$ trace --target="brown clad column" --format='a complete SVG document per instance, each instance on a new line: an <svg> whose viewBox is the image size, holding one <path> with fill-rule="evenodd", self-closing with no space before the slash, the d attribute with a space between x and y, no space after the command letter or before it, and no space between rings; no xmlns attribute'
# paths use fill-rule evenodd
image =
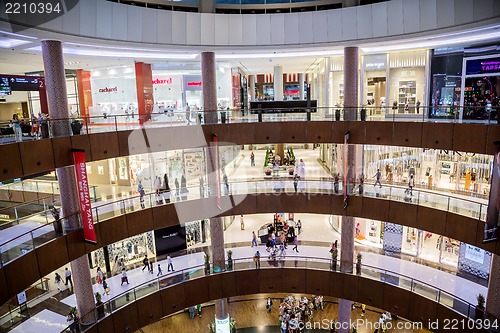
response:
<svg viewBox="0 0 500 333"><path fill-rule="evenodd" d="M203 106L205 123L217 123L218 118L217 109L216 69L215 56L215 52L202 52L201 57L202 80L203 92ZM225 269L224 232L222 219L219 217L210 218L211 248L214 271ZM212 192L213 205L217 205L217 199L215 195L217 185L218 187L216 176L219 172L216 168L218 158L212 145L207 149L208 151L206 163L208 176L208 185ZM216 325L221 322L226 323L229 329L229 315L227 311L228 304L226 299L220 299L215 301L215 317Z"/></svg>
<svg viewBox="0 0 500 333"><path fill-rule="evenodd" d="M50 40L42 41L42 53L44 64L46 90L48 99L49 111L49 115L51 119L60 119L69 118L66 84L62 46L60 41ZM79 228L79 219L77 214L79 211L79 205L77 193L75 171L74 166L70 166L56 169L60 191L62 207L62 212L61 216L66 216L73 215L64 220L64 230L68 232ZM78 311L81 316L95 309L95 304L88 259L87 255L85 255L71 262L71 268L74 291L76 298ZM52 137L70 136L71 132L70 124L69 120L58 120L50 122ZM93 315L81 318L83 324L87 324L94 321Z"/></svg>
<svg viewBox="0 0 500 333"><path fill-rule="evenodd" d="M358 88L358 47L346 47L344 50L344 121L357 121ZM340 271L349 273L353 271L354 251L354 232L355 222L353 217L343 215L341 228ZM356 175L356 145L348 145L347 150L347 171L343 170L347 178L348 186L347 185L348 192L352 190ZM347 333L351 331L349 326L351 318L351 300L339 299L339 312L338 317L342 327L339 331L341 333Z"/></svg>

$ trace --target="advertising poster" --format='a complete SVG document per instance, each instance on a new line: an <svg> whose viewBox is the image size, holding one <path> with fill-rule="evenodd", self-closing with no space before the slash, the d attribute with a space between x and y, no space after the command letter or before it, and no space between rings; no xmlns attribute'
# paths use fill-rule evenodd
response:
<svg viewBox="0 0 500 333"><path fill-rule="evenodd" d="M85 151L73 151L73 156L74 160L77 183L78 196L80 205L80 210L85 241L92 243L97 243L92 212L91 202L89 192L89 188L86 165L85 155Z"/></svg>
<svg viewBox="0 0 500 333"><path fill-rule="evenodd" d="M484 233L484 238L483 243L485 243L497 240L498 236L499 215L500 207L500 141L497 141L494 143L496 148L494 157L491 182L490 195L488 205L485 228Z"/></svg>

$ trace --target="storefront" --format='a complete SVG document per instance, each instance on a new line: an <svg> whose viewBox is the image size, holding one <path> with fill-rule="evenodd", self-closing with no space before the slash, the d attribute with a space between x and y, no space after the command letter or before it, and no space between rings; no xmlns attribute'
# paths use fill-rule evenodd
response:
<svg viewBox="0 0 500 333"><path fill-rule="evenodd" d="M414 175L415 183L429 189L442 189L476 193L480 196L488 197L490 186L489 182L492 170L493 156L480 154L421 148L412 148L389 146L364 145L364 172L367 179L371 179L379 168L382 174L382 183L406 186L410 175Z"/></svg>
<svg viewBox="0 0 500 333"><path fill-rule="evenodd" d="M388 54L376 54L374 55L366 55L362 57L362 74L361 72L362 84L361 91L365 93L361 102L369 107L369 115L382 115L386 105L387 83L386 85L387 77L387 70L386 72L388 58Z"/></svg>
<svg viewBox="0 0 500 333"><path fill-rule="evenodd" d="M463 91L460 104L464 106L460 113L460 119L469 119L480 120L493 119L497 120L500 103L499 97L500 95L500 54L490 56L482 56L466 58L463 59L463 72L465 75L462 79L461 91Z"/></svg>
<svg viewBox="0 0 500 333"><path fill-rule="evenodd" d="M145 233L137 235L109 245L105 248L101 248L91 253L92 263L93 268L101 267L101 269L108 271L107 267L115 274L119 273L116 259L121 260L122 258L126 266L140 263L146 255L150 258L156 256L155 245L152 231L150 231Z"/></svg>

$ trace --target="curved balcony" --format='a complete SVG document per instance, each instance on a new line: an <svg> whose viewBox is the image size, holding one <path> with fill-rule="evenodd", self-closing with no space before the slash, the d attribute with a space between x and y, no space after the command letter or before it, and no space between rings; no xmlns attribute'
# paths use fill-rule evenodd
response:
<svg viewBox="0 0 500 333"><path fill-rule="evenodd" d="M159 203L155 194L148 194L144 201L145 210L141 208L140 197L133 197L93 207L98 244L94 245L83 242L83 230L61 235L55 227L53 231L50 226L42 226L46 231L40 237L38 228L1 245L8 248L8 253L2 253L2 261L7 264L0 269L0 299L3 303L35 281L72 260L104 246L141 233L208 217L286 211L298 213L312 213L354 216L396 223L417 228L456 239L500 255L500 246L498 242L482 244L486 205L473 201L458 199L449 196L426 191L414 190L414 195L409 200L402 187L386 187L381 191L365 185L362 197L359 193L349 197L347 210L343 210L343 197L335 193L332 179L305 181L305 193L294 193L292 181L283 179L284 188L281 181L265 180L250 182L230 183L231 195L224 195L221 199L222 211L215 207L214 198L200 198L198 186L189 188L188 200L183 201L172 195L170 204ZM19 244L19 237L26 237L27 242ZM31 267L30 274L26 274L26 267ZM225 189L221 188L221 193L225 194Z"/></svg>
<svg viewBox="0 0 500 333"><path fill-rule="evenodd" d="M101 314L96 310L82 315L82 322L97 322L90 325L81 325L82 331L94 332L110 332L135 331L159 320L165 316L181 311L187 307L217 299L262 293L303 293L336 297L358 302L371 306L388 310L413 322L422 322L424 328L428 328L429 323L442 318L462 320L474 319L475 305L419 280L394 272L363 264L358 268L351 264L352 273L347 271L339 272L334 269L331 259L317 258L290 257L274 267L262 265L257 269L253 258L234 259L230 270L226 270L226 263L213 264L194 266L153 279L114 297L103 304ZM465 327L464 332L470 332ZM69 328L63 332L70 332Z"/></svg>
<svg viewBox="0 0 500 333"><path fill-rule="evenodd" d="M0 155L5 156L0 171L0 181L7 180L49 171L73 164L71 149L84 149L87 153L87 162L129 155L178 149L203 147L212 141L212 135L217 134L219 143L226 142L240 145L247 144L293 143L344 143L344 132L350 131L350 144L388 145L450 150L494 155L495 151L493 142L500 141L500 126L491 124L480 124L470 123L403 121L397 118L386 121L332 121L334 110L320 110L311 114L311 121L307 121L307 114L296 114L292 113L263 115L260 123L258 114L246 115L220 113L217 124L206 124L202 113L202 124L187 126L183 112L174 116L155 114L152 119L141 124L123 116L115 116L83 118L77 132L85 134L0 145ZM48 129L46 135L51 136ZM7 138L9 143L13 138Z"/></svg>

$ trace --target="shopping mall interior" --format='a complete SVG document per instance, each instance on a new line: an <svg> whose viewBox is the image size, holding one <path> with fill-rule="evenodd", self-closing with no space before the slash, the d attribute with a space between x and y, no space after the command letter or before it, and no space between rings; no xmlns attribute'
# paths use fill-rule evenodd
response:
<svg viewBox="0 0 500 333"><path fill-rule="evenodd" d="M297 332L500 332L500 125L500 0L64 0L0 2L0 333L71 332L109 333L210 332L218 333Z"/></svg>

